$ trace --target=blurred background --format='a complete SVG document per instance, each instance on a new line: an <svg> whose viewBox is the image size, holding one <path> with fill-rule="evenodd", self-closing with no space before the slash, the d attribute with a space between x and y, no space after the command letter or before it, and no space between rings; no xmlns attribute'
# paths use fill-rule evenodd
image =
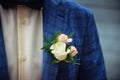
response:
<svg viewBox="0 0 120 80"><path fill-rule="evenodd" d="M107 75L108 80L120 80L120 0L75 0L82 5L83 5L93 10L94 11L94 15L100 38L101 45L103 50L105 62L106 67Z"/></svg>

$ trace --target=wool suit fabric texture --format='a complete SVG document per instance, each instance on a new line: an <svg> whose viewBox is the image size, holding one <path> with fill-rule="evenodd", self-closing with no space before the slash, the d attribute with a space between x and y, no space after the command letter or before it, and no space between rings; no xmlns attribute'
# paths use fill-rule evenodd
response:
<svg viewBox="0 0 120 80"><path fill-rule="evenodd" d="M78 53L75 57L74 61L81 64L82 65L78 65L70 63L61 62L58 64L53 64L51 63L53 58L45 51L43 51L43 73L42 71L43 76L42 80L107 80L106 78L106 74L104 60L99 39L99 37L93 14L91 10L71 0L44 0L43 11L43 34L47 36L48 39L57 32L59 32L59 31L68 35L69 34L74 31L73 42L70 44L76 46L77 50L78 48ZM0 80L9 80L9 77L7 65L7 61L4 43L4 41L2 29L2 24L0 20ZM76 60L79 59L81 60Z"/></svg>

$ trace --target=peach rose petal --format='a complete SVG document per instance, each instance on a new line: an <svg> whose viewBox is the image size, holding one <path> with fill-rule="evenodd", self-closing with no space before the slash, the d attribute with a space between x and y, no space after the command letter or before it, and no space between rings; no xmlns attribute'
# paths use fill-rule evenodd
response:
<svg viewBox="0 0 120 80"><path fill-rule="evenodd" d="M67 43L68 37L67 35L63 34L62 34L58 36L58 41Z"/></svg>
<svg viewBox="0 0 120 80"><path fill-rule="evenodd" d="M78 53L77 49L73 46L70 47L72 54L70 55L74 56Z"/></svg>

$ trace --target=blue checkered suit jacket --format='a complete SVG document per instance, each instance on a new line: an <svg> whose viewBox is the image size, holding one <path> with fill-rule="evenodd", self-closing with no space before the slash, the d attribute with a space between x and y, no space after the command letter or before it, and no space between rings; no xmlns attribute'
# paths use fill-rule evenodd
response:
<svg viewBox="0 0 120 80"><path fill-rule="evenodd" d="M45 35L49 38L55 33L59 31L64 33L67 34L74 32L74 34L73 38L74 42L72 44L76 46L78 50L79 54L75 57L80 59L80 61L76 60L74 60L82 65L70 64L69 64L62 62L58 64L51 64L52 57L44 51L43 54L43 80L106 80L106 75L104 62L103 55L99 41L98 33L96 27L92 11L70 0L44 0L43 19L44 17L44 26L43 31L44 29L44 35ZM0 20L0 80L9 80L9 78L7 66L6 54L5 50L4 41L2 30L2 25Z"/></svg>

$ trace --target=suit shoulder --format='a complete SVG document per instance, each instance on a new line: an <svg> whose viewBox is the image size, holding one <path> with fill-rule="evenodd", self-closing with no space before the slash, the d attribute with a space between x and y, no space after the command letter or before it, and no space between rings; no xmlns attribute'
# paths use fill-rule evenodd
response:
<svg viewBox="0 0 120 80"><path fill-rule="evenodd" d="M62 7L63 5L65 9L69 9L69 11L75 11L82 14L92 14L92 10L76 2L72 0L63 0L62 3Z"/></svg>

